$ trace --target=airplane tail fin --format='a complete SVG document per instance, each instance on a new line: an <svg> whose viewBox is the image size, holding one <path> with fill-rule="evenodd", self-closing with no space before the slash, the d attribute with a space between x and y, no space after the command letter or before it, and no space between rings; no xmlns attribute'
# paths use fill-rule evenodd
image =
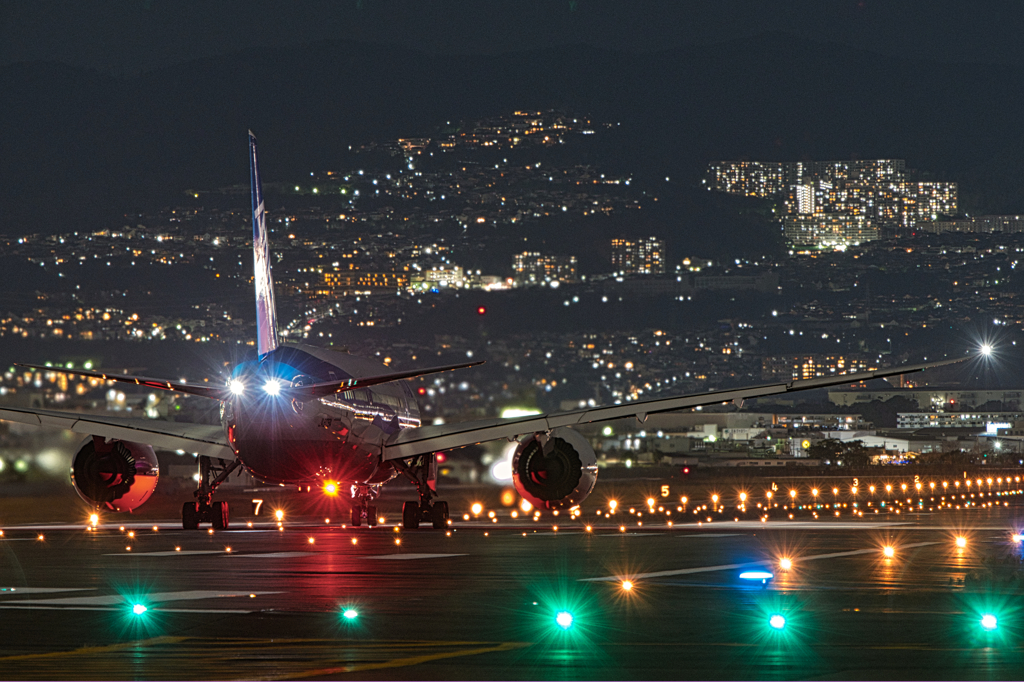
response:
<svg viewBox="0 0 1024 682"><path fill-rule="evenodd" d="M249 144L251 175L254 261L257 317L257 347L259 360L279 346L276 312L272 276L264 200L257 159L257 143L253 132L249 131Z"/></svg>

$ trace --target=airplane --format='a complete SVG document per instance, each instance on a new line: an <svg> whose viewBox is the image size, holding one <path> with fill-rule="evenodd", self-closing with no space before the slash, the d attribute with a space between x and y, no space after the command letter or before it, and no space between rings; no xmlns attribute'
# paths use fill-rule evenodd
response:
<svg viewBox="0 0 1024 682"><path fill-rule="evenodd" d="M137 508L149 498L158 483L159 467L154 448L192 452L199 458L199 483L192 499L182 504L182 528L193 531L206 522L216 529L229 528L229 503L212 499L219 485L241 468L263 483L315 488L331 494L350 486L352 526L377 523L376 499L383 485L401 476L415 484L419 499L403 503L402 527L413 529L426 522L437 530L449 526L449 505L436 497L437 453L500 438L518 442L512 459L513 483L518 493L536 508L552 510L576 508L595 488L598 472L596 453L574 425L632 417L645 422L647 415L910 373L962 361L965 357L851 374L784 382L509 419L496 418L441 425L422 425L415 397L404 379L473 367L475 362L395 372L375 361L336 350L279 340L266 216L258 163L256 137L249 131L249 149L257 322L256 359L239 363L223 386L127 375L20 364L26 368L92 377L209 398L220 402L221 427L40 409L0 407L0 419L65 429L88 436L72 458L71 481L79 496L94 508L122 512Z"/></svg>

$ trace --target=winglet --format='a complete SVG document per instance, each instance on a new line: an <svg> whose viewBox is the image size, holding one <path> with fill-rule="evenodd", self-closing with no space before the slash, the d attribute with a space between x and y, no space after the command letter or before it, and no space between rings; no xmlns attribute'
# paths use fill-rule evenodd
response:
<svg viewBox="0 0 1024 682"><path fill-rule="evenodd" d="M253 229L254 266L257 316L257 350L259 359L278 348L278 337L275 302L274 297L264 200L258 167L256 137L249 131L249 143L251 175Z"/></svg>

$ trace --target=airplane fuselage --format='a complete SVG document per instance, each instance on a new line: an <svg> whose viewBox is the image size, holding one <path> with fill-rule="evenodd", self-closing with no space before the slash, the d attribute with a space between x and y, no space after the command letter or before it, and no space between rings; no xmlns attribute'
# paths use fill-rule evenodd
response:
<svg viewBox="0 0 1024 682"><path fill-rule="evenodd" d="M406 382L395 382L343 392L303 402L269 394L261 387L270 379L275 379L283 386L339 381L380 374L383 366L372 360L332 350L296 345L280 346L260 361L242 363L235 369L233 378L245 383L246 390L234 400L223 402L221 418L230 444L243 466L257 479L271 483L319 485L325 482L374 485L386 482L396 475L395 469L382 461L382 443L400 429L419 426L421 422L415 398Z"/></svg>

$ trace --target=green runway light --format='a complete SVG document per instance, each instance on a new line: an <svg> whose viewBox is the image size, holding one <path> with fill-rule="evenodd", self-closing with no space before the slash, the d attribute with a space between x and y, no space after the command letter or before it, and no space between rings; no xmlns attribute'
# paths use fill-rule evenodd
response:
<svg viewBox="0 0 1024 682"><path fill-rule="evenodd" d="M786 619L780 614L773 614L769 619L769 625L776 630L780 630L784 628L786 623Z"/></svg>
<svg viewBox="0 0 1024 682"><path fill-rule="evenodd" d="M572 614L566 611L561 611L556 614L555 620L558 626L566 630L570 628L573 624L574 619Z"/></svg>
<svg viewBox="0 0 1024 682"><path fill-rule="evenodd" d="M997 618L991 614L984 614L981 619L981 624L982 628L988 631L996 630L998 623Z"/></svg>
<svg viewBox="0 0 1024 682"><path fill-rule="evenodd" d="M359 615L357 611L351 608L348 608L343 611L342 615L345 619L350 621L356 619Z"/></svg>
<svg viewBox="0 0 1024 682"><path fill-rule="evenodd" d="M133 604L132 611L134 615L140 615L144 614L148 610L146 606L139 603Z"/></svg>

